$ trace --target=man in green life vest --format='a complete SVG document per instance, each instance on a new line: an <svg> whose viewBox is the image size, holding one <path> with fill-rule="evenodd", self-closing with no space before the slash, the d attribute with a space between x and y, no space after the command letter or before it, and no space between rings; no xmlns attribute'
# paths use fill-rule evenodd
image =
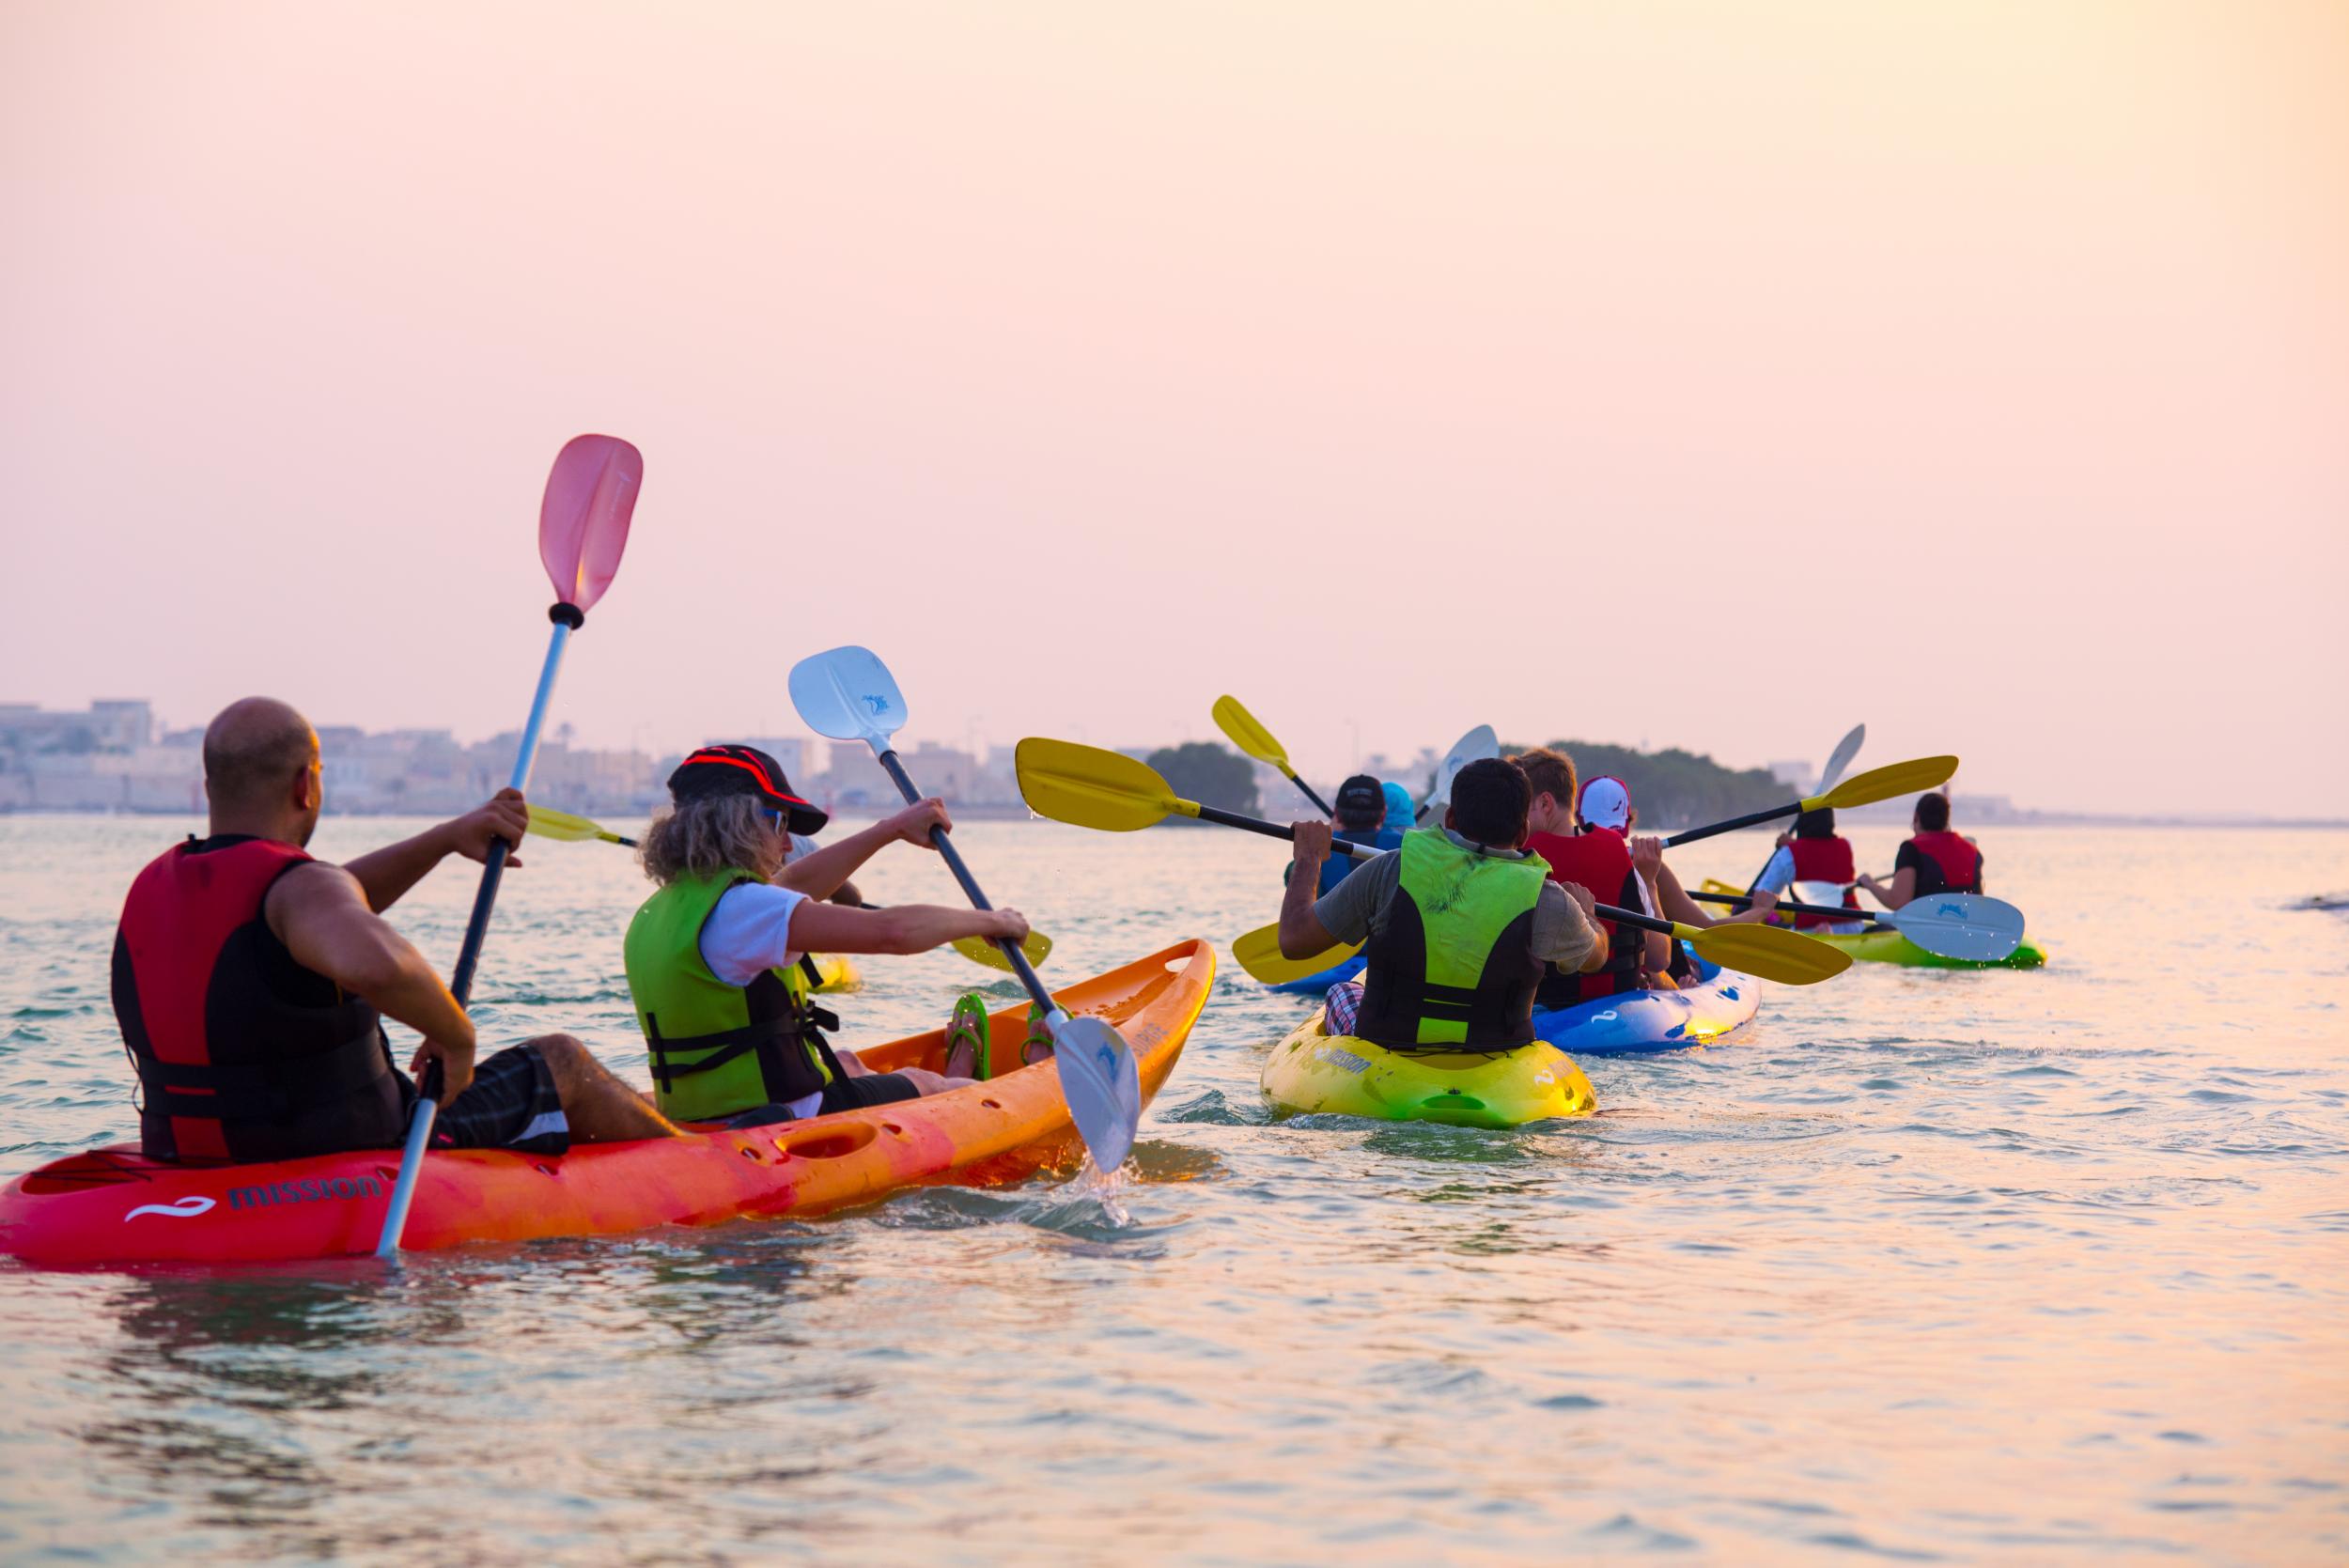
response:
<svg viewBox="0 0 2349 1568"><path fill-rule="evenodd" d="M832 1050L821 1032L837 1021L812 1004L801 960L809 950L851 954L912 954L968 936L1022 941L1029 927L1018 911L905 905L872 910L826 901L876 851L897 840L928 847L931 830L952 827L941 801L930 799L803 857L793 856L791 833L810 834L825 825L827 815L796 795L775 759L754 747L719 744L692 753L668 780L674 806L646 831L640 856L647 875L660 886L630 920L624 949L627 978L650 1055L657 1106L679 1122L801 1118L934 1094L972 1081L913 1067L874 1075L851 1052Z"/></svg>
<svg viewBox="0 0 2349 1568"><path fill-rule="evenodd" d="M1549 880L1546 862L1524 850L1532 790L1525 772L1506 758L1473 762L1456 776L1443 828L1409 831L1399 847L1366 861L1325 896L1313 896L1331 839L1327 822L1299 822L1295 828L1294 874L1287 886L1278 931L1283 955L1302 959L1342 943L1367 942L1359 1007L1350 1025L1333 1028L1393 1049L1445 1046L1501 1049L1532 1042L1534 995L1546 972L1586 972L1604 966L1608 949L1593 919L1594 899L1583 887Z"/></svg>

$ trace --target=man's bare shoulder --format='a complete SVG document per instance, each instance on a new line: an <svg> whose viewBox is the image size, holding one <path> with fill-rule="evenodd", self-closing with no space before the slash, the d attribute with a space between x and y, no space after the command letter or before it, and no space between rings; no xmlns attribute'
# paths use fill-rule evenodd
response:
<svg viewBox="0 0 2349 1568"><path fill-rule="evenodd" d="M288 916L312 915L355 903L366 908L366 895L356 877L345 868L332 862L313 860L299 863L280 876L272 887L265 901L264 911L273 924Z"/></svg>

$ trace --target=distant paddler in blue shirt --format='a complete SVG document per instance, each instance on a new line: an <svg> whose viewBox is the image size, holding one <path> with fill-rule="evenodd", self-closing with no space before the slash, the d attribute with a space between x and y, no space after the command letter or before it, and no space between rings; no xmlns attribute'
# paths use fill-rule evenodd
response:
<svg viewBox="0 0 2349 1568"><path fill-rule="evenodd" d="M1402 835L1387 833L1388 800L1378 781L1365 773L1349 776L1335 794L1331 822L1332 838L1383 849L1399 846ZM1357 862L1349 857L1337 854L1321 863L1316 896L1328 893L1349 874ZM1284 882L1294 866L1283 870Z"/></svg>
<svg viewBox="0 0 2349 1568"><path fill-rule="evenodd" d="M895 841L930 848L930 831L953 826L941 800L928 799L803 858L792 854L792 836L821 830L828 815L796 794L775 758L748 745L713 745L689 754L668 781L674 806L647 829L640 855L646 874L660 886L632 917L624 946L627 978L650 1056L657 1105L676 1121L800 1118L933 1094L972 1082L977 1060L948 1060L946 1074L913 1067L875 1075L850 1051L835 1051L823 1036L838 1020L812 1003L801 959L808 951L864 955L921 953L964 937L1024 941L1029 926L1018 910L907 905L873 909L826 902L874 853Z"/></svg>
<svg viewBox="0 0 2349 1568"><path fill-rule="evenodd" d="M1399 848L1404 834L1416 827L1416 807L1408 787L1399 782L1386 781L1380 785L1385 800L1385 815L1376 846L1381 849Z"/></svg>

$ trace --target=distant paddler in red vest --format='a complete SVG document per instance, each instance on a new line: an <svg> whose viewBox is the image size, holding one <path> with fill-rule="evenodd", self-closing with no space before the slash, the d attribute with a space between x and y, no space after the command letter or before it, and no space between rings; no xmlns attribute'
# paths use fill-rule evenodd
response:
<svg viewBox="0 0 2349 1568"><path fill-rule="evenodd" d="M1888 908L1898 910L1915 899L1946 893L1983 893L1983 855L1973 841L1949 831L1951 805L1947 796L1930 792L1919 798L1912 819L1913 834L1897 851L1894 872L1889 881L1863 875L1857 880Z"/></svg>
<svg viewBox="0 0 2349 1568"><path fill-rule="evenodd" d="M1635 869L1625 832L1577 820L1580 799L1573 759L1550 748L1535 748L1513 758L1532 787L1526 848L1548 864L1550 879L1582 889L1594 901L1646 911L1647 893ZM1645 986L1645 973L1664 970L1670 959L1670 941L1666 936L1627 931L1604 919L1597 921L1604 943L1596 967L1580 973L1545 975L1536 1004L1553 1010ZM1592 780L1598 788L1600 815L1609 817L1618 794L1626 810L1619 821L1628 823L1627 792L1611 777Z"/></svg>
<svg viewBox="0 0 2349 1568"><path fill-rule="evenodd" d="M380 1021L386 1016L423 1035L410 1070L437 1060L445 1076L435 1145L560 1153L571 1142L667 1136L676 1130L570 1034L544 1034L475 1063L475 1030L428 961L381 914L452 852L480 862L496 838L519 845L528 823L523 797L506 789L480 809L337 867L305 853L324 800L318 741L310 723L286 703L252 697L226 707L207 729L202 751L210 812L207 836L170 848L142 870L125 901L113 956L112 1000L141 1085L142 1148L151 1157L201 1163L271 1161L402 1144L415 1089L393 1065Z"/></svg>
<svg viewBox="0 0 2349 1568"><path fill-rule="evenodd" d="M1852 846L1835 831L1833 809L1825 807L1798 814L1789 836L1783 837L1755 887L1783 896L1792 889L1797 901L1819 905L1838 905L1858 911L1859 908L1854 889L1858 877ZM1822 915L1797 914L1791 917L1795 928L1845 934L1865 930L1865 921L1839 921Z"/></svg>

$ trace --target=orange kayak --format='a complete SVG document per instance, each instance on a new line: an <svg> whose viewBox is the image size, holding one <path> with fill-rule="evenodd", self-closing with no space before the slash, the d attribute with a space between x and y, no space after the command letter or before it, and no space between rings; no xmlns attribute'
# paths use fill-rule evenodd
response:
<svg viewBox="0 0 2349 1568"><path fill-rule="evenodd" d="M954 1093L793 1123L645 1141L581 1145L558 1158L477 1149L427 1155L403 1243L410 1250L637 1232L666 1225L708 1225L734 1219L820 1215L917 1185L994 1186L1077 1164L1083 1154L1052 1063L1045 1062ZM397 1172L398 1150L366 1150L266 1165L186 1167L147 1160L132 1144L89 1150L30 1172L0 1189L0 1252L40 1266L290 1262L372 1253ZM1115 1022L1134 1050L1145 1104L1169 1077L1210 990L1216 964L1211 944L1195 939L1055 993L1067 1011ZM942 1030L859 1051L872 1068L942 1067ZM1015 1063L1027 1028L1025 1003L993 1015L990 1044L996 1061Z"/></svg>

